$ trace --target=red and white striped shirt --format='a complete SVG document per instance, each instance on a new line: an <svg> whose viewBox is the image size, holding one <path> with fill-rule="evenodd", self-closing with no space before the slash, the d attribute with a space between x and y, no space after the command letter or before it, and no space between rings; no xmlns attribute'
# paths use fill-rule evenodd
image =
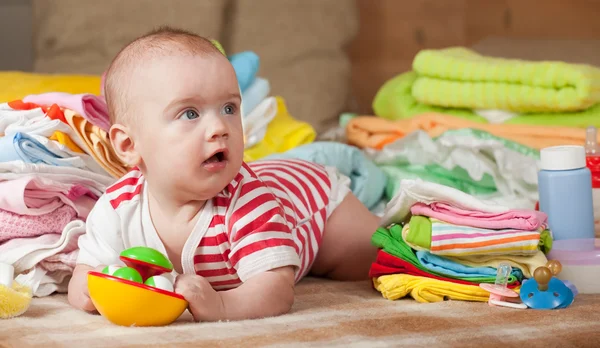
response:
<svg viewBox="0 0 600 348"><path fill-rule="evenodd" d="M184 273L195 273L206 278L216 290L235 288L254 275L279 267L292 266L296 267L296 280L301 279L310 269L318 251L326 221L333 208L331 204L332 186L338 180L332 177L337 174L334 170L310 162L299 160L272 160L243 164L239 173L227 187L205 205L194 229L186 241L182 253L182 266ZM146 185L142 173L138 170L132 170L110 187L97 203L87 220L87 233L79 239L80 250L78 262L95 267L99 265L122 264L118 258L121 251L130 247L142 245L152 247L166 254L166 250L154 228L149 215Z"/></svg>

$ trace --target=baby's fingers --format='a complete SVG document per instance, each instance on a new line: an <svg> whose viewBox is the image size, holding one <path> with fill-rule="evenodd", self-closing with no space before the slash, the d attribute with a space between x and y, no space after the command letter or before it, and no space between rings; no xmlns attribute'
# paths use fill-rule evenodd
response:
<svg viewBox="0 0 600 348"><path fill-rule="evenodd" d="M96 312L96 309L93 303L88 295L84 294L82 294L84 297L82 301L82 308L84 311L91 312Z"/></svg>

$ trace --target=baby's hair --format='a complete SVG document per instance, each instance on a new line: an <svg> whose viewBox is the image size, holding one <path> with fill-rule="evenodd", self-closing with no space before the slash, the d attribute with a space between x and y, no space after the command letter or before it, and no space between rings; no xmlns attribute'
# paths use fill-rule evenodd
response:
<svg viewBox="0 0 600 348"><path fill-rule="evenodd" d="M219 43L185 30L170 27L162 26L132 41L121 50L112 61L105 75L104 92L110 117L111 124L133 119L128 114L126 89L137 63L144 59L153 58L165 55L171 55L175 52L196 55L225 54Z"/></svg>

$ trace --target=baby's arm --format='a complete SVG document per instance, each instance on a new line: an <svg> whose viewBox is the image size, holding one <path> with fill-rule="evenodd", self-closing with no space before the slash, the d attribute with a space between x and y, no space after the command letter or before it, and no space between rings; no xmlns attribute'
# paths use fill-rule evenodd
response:
<svg viewBox="0 0 600 348"><path fill-rule="evenodd" d="M88 286L88 272L93 271L101 271L106 265L119 264L119 250L123 250L123 244L121 236L119 216L115 213L106 196L102 196L95 205L88 217L86 221L86 233L80 237L78 241L79 251L77 263L68 287L68 300L71 305L76 308L91 312L95 311L95 308L89 297Z"/></svg>
<svg viewBox="0 0 600 348"><path fill-rule="evenodd" d="M257 178L242 183L233 196L226 213L227 231L230 247L228 258L242 283L239 287L231 290L218 292L213 289L205 278L195 275L179 276L176 285L176 291L183 294L190 304L190 309L196 320L235 320L257 318L283 314L289 312L294 300L295 273L301 264L297 246L287 222L284 209L270 190Z"/></svg>
<svg viewBox="0 0 600 348"><path fill-rule="evenodd" d="M175 286L176 292L180 293L188 300L190 311L196 321L240 320L261 318L286 314L291 308L294 301L294 268L287 266L268 271L255 275L237 288L231 290L218 292L214 290L205 278L195 275L183 275L178 278Z"/></svg>

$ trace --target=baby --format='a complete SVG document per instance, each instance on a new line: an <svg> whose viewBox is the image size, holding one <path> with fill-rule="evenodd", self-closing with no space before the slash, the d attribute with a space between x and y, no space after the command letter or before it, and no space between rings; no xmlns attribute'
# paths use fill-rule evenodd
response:
<svg viewBox="0 0 600 348"><path fill-rule="evenodd" d="M300 160L259 161L248 164L242 161L244 151L240 92L233 67L228 60L209 40L182 30L162 28L137 39L125 47L111 63L105 78L105 94L113 124L109 133L114 150L121 160L133 169L106 190L88 217L86 233L79 240L80 251L68 291L68 299L73 306L88 311L95 311L87 291L87 272L115 264L122 265L118 256L124 249L136 246L150 246L168 255L174 266L174 289L189 302L189 309L196 321L238 320L280 315L289 311L294 302L294 284L307 274L339 280L368 279L368 270L377 252L369 242L380 221L349 190L349 179L339 174L335 169Z"/></svg>

